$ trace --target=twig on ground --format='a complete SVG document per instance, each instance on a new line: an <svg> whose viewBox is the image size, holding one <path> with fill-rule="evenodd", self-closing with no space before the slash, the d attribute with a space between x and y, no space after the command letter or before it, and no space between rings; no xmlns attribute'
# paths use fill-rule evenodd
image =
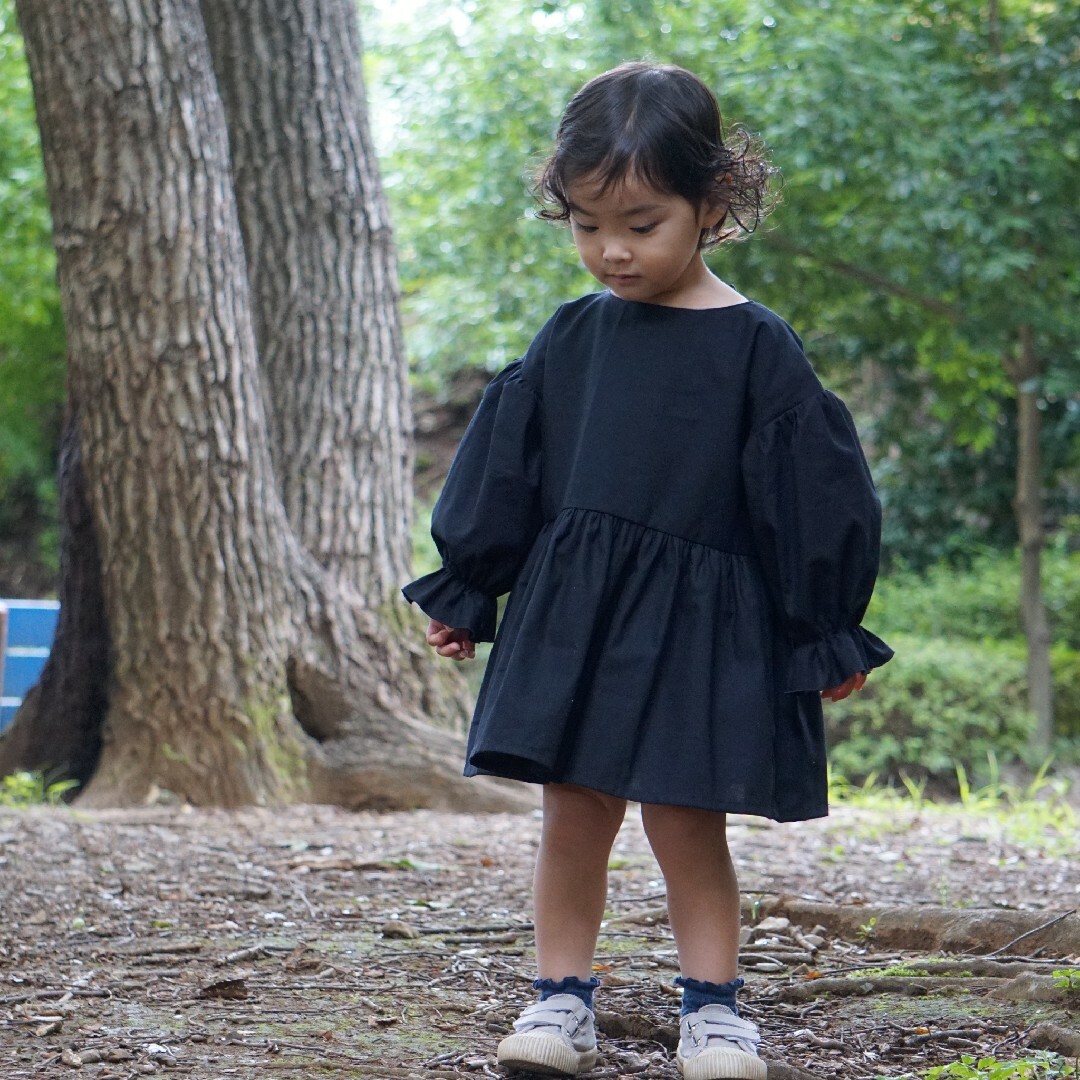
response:
<svg viewBox="0 0 1080 1080"><path fill-rule="evenodd" d="M260 943L255 945L230 953L225 956L220 958L215 962L217 966L257 959L259 959L268 955L268 951L265 944Z"/></svg>
<svg viewBox="0 0 1080 1080"><path fill-rule="evenodd" d="M1020 942L1062 921L1077 912L1077 907L1065 912L1043 924L1017 937L998 949L986 954L983 954L983 958L992 958L1004 952Z"/></svg>
<svg viewBox="0 0 1080 1080"><path fill-rule="evenodd" d="M312 904L304 891L296 884L292 882L292 887L297 896L300 898L307 908L312 919L319 919L318 912Z"/></svg>

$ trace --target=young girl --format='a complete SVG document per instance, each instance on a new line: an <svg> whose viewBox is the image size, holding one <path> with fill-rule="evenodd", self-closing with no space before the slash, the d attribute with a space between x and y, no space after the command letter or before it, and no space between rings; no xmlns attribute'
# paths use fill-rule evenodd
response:
<svg viewBox="0 0 1080 1080"><path fill-rule="evenodd" d="M605 906L607 860L629 799L639 803L648 838L664 876L683 989L678 1067L688 1080L766 1077L757 1028L736 1007L739 895L725 834L727 812L798 821L828 813L821 699L841 700L892 653L860 624L877 575L880 507L848 411L819 382L788 324L711 274L702 250L757 225L771 172L749 143L725 145L717 103L703 82L680 68L630 62L591 80L570 102L537 185L549 219L569 221L581 261L605 288L559 308L525 354L493 379L464 438L433 516L433 533L445 566L403 590L432 618L426 639L443 657L470 659L476 642L495 640L469 735L466 774L491 774L543 784L543 824L534 883L539 1002L527 1008L497 1052L503 1066L562 1075L585 1073L597 1060L592 1007L594 950ZM511 593L496 636L496 597Z"/></svg>

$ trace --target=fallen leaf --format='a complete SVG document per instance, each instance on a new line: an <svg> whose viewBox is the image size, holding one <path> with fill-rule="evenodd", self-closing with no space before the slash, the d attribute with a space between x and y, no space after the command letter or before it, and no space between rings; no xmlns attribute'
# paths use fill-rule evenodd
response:
<svg viewBox="0 0 1080 1080"><path fill-rule="evenodd" d="M241 1000L247 998L248 991L244 978L215 981L200 990L199 995L201 997L230 1000Z"/></svg>
<svg viewBox="0 0 1080 1080"><path fill-rule="evenodd" d="M413 926L400 920L390 920L382 926L380 933L384 938L393 939L413 939L420 936L420 931Z"/></svg>

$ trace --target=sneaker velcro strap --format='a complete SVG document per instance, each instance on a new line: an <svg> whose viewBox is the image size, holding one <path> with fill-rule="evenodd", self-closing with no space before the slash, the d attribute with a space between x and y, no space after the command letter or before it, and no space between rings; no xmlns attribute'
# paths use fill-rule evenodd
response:
<svg viewBox="0 0 1080 1080"><path fill-rule="evenodd" d="M734 1042L746 1042L755 1047L760 1043L761 1039L757 1026L753 1023L733 1014L706 1017L698 1013L699 1020L693 1024L695 1042L707 1044L713 1038Z"/></svg>
<svg viewBox="0 0 1080 1080"><path fill-rule="evenodd" d="M550 1027L566 1031L571 1035L575 1034L582 1026L588 1016L588 1009L580 1003L580 1010L571 1006L555 1004L551 1005L550 1000L537 1003L527 1008L514 1023L514 1029L519 1032L542 1027Z"/></svg>

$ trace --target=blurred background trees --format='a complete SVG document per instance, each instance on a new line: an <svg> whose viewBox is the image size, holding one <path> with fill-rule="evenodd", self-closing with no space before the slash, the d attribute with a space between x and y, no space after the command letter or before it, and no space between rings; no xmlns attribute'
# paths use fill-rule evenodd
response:
<svg viewBox="0 0 1080 1080"><path fill-rule="evenodd" d="M361 7L373 127L397 236L405 336L420 408L419 461L428 506L480 384L523 349L552 308L591 287L564 232L533 220L527 173L544 152L564 102L587 77L624 59L642 57L684 64L714 85L727 119L763 135L783 176L782 204L754 238L711 257L717 273L791 321L825 379L848 399L860 425L885 505L886 577L874 609L874 627L901 641L901 658L879 675L877 691L834 711L854 753L840 760L847 771L942 769L944 731L978 766L988 748L1067 753L1080 737L1080 554L1080 69L1080 12L1074 4L1048 0L751 2L747 0L587 0L566 4L533 0L366 2ZM0 0L0 90L4 104L0 217L0 539L7 553L0 593L41 593L52 575L53 461L59 428L63 351L29 90L8 0Z"/></svg>

